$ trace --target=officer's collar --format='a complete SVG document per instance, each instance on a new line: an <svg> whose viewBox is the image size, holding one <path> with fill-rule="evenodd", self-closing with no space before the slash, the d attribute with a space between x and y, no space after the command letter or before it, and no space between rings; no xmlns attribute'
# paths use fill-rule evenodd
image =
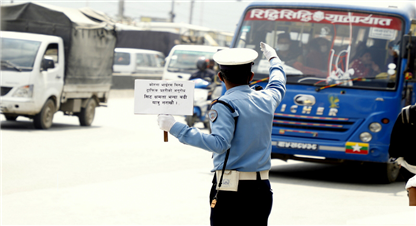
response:
<svg viewBox="0 0 416 226"><path fill-rule="evenodd" d="M236 91L250 90L250 89L249 85L238 85L240 86L236 86L226 91L225 94L230 94Z"/></svg>

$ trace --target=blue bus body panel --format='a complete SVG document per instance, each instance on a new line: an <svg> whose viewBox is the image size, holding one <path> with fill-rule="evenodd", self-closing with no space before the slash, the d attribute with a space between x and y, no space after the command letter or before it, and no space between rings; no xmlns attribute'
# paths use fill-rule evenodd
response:
<svg viewBox="0 0 416 226"><path fill-rule="evenodd" d="M319 149L312 152L294 148L277 148L278 143L274 143L273 153L293 154L323 156L330 158L336 158L367 161L378 161L383 162L387 161L388 155L388 146L390 138L390 132L401 108L400 102L396 102L398 93L393 91L361 90L355 90L338 87L325 89L319 92L315 91L314 87L303 85L294 85L288 84L286 94L280 105L276 110L273 123L272 138L273 142L295 142L305 144L316 144ZM347 142L363 143L359 137L362 132L369 132L372 136L372 142L369 142L369 152L366 154L345 154ZM313 96L316 100L316 104L312 106L298 106L294 101L296 95L306 95ZM382 131L374 133L369 130L369 125L374 122L382 124ZM383 124L381 119L388 119L389 123Z"/></svg>
<svg viewBox="0 0 416 226"><path fill-rule="evenodd" d="M345 143L325 141L324 140L310 139L309 140L304 138L301 139L293 137L288 138L280 136L272 136L272 153L285 154L291 155L314 156L320 156L329 159L341 159L357 161L378 162L387 162L389 157L388 152L389 145L383 145L373 148L371 142L369 145L371 151L367 154L361 154L349 153L345 152ZM281 141L285 142L306 144L309 143L318 145L318 150L315 151L311 150L305 150L293 149L278 147L279 142L283 142Z"/></svg>

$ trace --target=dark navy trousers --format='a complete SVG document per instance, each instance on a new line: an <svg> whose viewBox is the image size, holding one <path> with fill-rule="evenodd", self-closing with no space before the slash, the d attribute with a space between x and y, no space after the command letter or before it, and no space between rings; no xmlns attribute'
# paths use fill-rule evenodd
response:
<svg viewBox="0 0 416 226"><path fill-rule="evenodd" d="M215 208L211 208L210 222L212 226L219 226L223 225L230 226L250 225L261 226L268 224L268 220L272 207L273 200L272 195L273 195L269 180L261 180L239 180L238 192L228 191L219 191ZM216 193L216 179L214 175L213 183L210 194L210 204Z"/></svg>

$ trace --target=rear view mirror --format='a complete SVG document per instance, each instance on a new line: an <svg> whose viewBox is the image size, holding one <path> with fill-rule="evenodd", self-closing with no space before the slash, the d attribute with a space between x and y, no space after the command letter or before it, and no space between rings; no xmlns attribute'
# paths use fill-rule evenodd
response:
<svg viewBox="0 0 416 226"><path fill-rule="evenodd" d="M410 56L415 55L416 51L416 36L411 35L407 34L403 36L402 40L401 51L400 49L401 56L402 58L407 59L409 56L409 47L410 49ZM411 42L410 40L411 37Z"/></svg>
<svg viewBox="0 0 416 226"><path fill-rule="evenodd" d="M46 71L50 68L55 68L54 60L52 58L48 57L44 57L44 59L42 61L41 66L41 70Z"/></svg>
<svg viewBox="0 0 416 226"><path fill-rule="evenodd" d="M403 43L401 49L401 56L403 59L407 59L409 63L408 66L408 70L406 70L412 74L412 76L410 76L405 74L406 78L406 80L410 80L415 78L415 74L416 64L415 59L416 61L416 36L415 36L408 34L404 35L402 41ZM407 67L405 65L405 71Z"/></svg>

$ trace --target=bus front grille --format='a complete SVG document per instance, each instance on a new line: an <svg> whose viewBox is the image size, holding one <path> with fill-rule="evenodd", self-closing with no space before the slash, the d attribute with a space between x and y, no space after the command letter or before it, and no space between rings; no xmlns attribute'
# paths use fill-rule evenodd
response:
<svg viewBox="0 0 416 226"><path fill-rule="evenodd" d="M282 129L292 129L309 131L324 132L322 131L329 132L340 132L340 133L348 131L356 122L356 119L342 118L330 117L310 116L289 114L275 113L273 122L273 126Z"/></svg>

